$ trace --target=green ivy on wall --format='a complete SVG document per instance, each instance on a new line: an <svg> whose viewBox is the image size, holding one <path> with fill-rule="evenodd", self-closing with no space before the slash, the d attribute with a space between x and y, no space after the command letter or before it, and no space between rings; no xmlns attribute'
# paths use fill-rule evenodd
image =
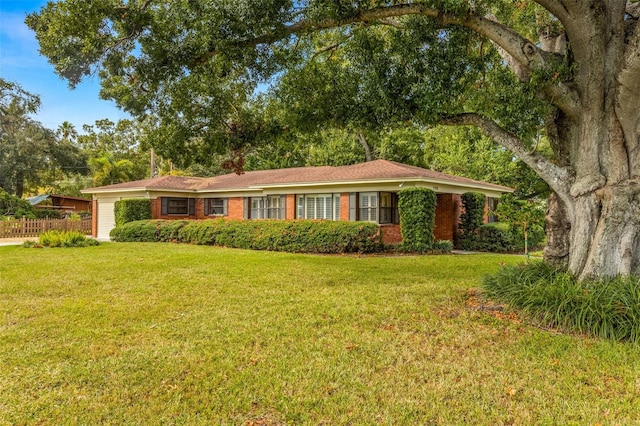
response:
<svg viewBox="0 0 640 426"><path fill-rule="evenodd" d="M418 252L425 252L433 249L435 242L434 232L435 220L435 213L437 197L434 191L426 188L408 188L398 192L398 205L400 216L401 231L403 240L401 248L405 251Z"/></svg>

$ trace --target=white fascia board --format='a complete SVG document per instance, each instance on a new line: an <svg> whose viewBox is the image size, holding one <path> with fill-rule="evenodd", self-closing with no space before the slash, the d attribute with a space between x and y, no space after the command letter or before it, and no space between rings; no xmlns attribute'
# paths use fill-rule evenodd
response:
<svg viewBox="0 0 640 426"><path fill-rule="evenodd" d="M412 177L410 178L399 178L373 179L349 181L331 181L298 183L276 184L269 184L253 187L252 188L265 190L266 189L291 188L325 187L328 189L331 187L358 186L379 184L383 185L394 184L400 184L404 183L403 188L410 184L420 183L430 185L444 185L450 188L457 187L482 190L495 193L514 192L514 189L509 188L505 190L485 185L470 183L463 183L440 179L417 178ZM430 188L437 192L440 191L436 188ZM467 192L463 190L459 193Z"/></svg>
<svg viewBox="0 0 640 426"><path fill-rule="evenodd" d="M92 194L109 194L132 193L138 192L161 193L169 192L172 193L181 193L194 194L198 191L192 190L179 189L165 188L160 189L158 188L137 187L133 188L114 189L94 190L89 191L85 189L80 191L81 193Z"/></svg>
<svg viewBox="0 0 640 426"><path fill-rule="evenodd" d="M257 194L261 194L262 190L261 188L232 188L228 189L214 189L196 190L196 193L200 195L219 195L223 194L228 197L235 197L254 196Z"/></svg>

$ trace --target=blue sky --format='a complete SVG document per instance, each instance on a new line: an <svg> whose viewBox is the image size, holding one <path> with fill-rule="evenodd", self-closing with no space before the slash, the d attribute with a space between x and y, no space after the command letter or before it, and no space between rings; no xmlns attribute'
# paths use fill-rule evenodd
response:
<svg viewBox="0 0 640 426"><path fill-rule="evenodd" d="M46 0L0 0L0 77L19 84L26 90L40 96L42 101L41 110L33 117L47 128L55 129L64 121L70 121L80 133L84 124L94 124L96 120L107 118L115 122L123 118L130 118L127 114L117 109L114 102L99 99L99 81L97 77L88 78L73 90L69 89L67 83L55 74L53 68L44 57L38 54L38 44L33 33L24 23L26 14L38 10L46 4Z"/></svg>

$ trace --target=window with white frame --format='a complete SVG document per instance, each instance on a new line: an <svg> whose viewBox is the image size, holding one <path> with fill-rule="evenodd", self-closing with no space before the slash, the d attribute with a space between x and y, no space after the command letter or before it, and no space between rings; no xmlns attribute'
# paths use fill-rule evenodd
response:
<svg viewBox="0 0 640 426"><path fill-rule="evenodd" d="M340 193L334 194L311 194L297 195L297 219L315 219L336 220L340 220Z"/></svg>
<svg viewBox="0 0 640 426"><path fill-rule="evenodd" d="M280 195L272 195L264 197L252 197L250 200L250 219L281 219L281 214Z"/></svg>
<svg viewBox="0 0 640 426"><path fill-rule="evenodd" d="M227 216L227 198L209 198L205 200L205 215L212 216Z"/></svg>
<svg viewBox="0 0 640 426"><path fill-rule="evenodd" d="M359 194L359 220L363 221L376 222L377 224L378 218L378 192L363 192Z"/></svg>

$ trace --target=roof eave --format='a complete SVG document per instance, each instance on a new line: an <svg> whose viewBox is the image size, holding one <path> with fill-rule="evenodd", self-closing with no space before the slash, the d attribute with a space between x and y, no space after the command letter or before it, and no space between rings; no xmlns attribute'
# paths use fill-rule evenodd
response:
<svg viewBox="0 0 640 426"><path fill-rule="evenodd" d="M100 194L130 192L171 192L192 193L194 194L198 192L197 190L186 189L168 188L146 187L134 187L132 188L113 188L97 189L89 188L80 190L81 193L90 194Z"/></svg>
<svg viewBox="0 0 640 426"><path fill-rule="evenodd" d="M246 188L258 190L263 189L285 188L296 187L312 187L336 185L356 185L382 183L405 182L416 182L437 184L472 188L513 193L515 189L492 184L484 184L480 182L476 183L466 182L458 182L445 179L418 177L396 177L392 178L363 179L351 180L342 180L311 182L301 182L273 184L255 185Z"/></svg>

